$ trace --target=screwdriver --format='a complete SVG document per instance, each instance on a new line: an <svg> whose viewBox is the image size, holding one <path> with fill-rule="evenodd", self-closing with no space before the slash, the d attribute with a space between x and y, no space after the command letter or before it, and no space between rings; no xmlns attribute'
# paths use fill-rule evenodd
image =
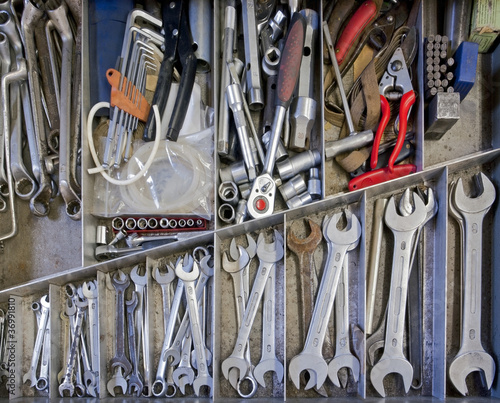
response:
<svg viewBox="0 0 500 403"><path fill-rule="evenodd" d="M292 96L298 80L305 38L306 20L300 13L294 13L292 18L283 50L278 73L276 96L276 103L275 114L272 126L272 131L262 173L254 181L248 201L248 212L252 218L256 218L268 216L273 213L276 190L276 185L272 177L275 161L276 154L286 112L291 102Z"/></svg>

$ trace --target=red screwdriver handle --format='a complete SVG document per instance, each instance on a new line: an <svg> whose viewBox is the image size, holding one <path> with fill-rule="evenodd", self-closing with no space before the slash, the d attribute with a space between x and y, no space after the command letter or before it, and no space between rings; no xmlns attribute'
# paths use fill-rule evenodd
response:
<svg viewBox="0 0 500 403"><path fill-rule="evenodd" d="M406 93L402 97L400 105L399 118L399 127L397 139L396 144L392 153L389 159L388 166L391 173L394 171L394 165L399 154L401 150L406 136L408 117L409 112L416 99L414 91L412 89Z"/></svg>
<svg viewBox="0 0 500 403"><path fill-rule="evenodd" d="M290 104L293 93L298 80L305 38L306 21L304 16L299 13L294 13L283 49L278 73L276 106L283 106L286 110Z"/></svg>

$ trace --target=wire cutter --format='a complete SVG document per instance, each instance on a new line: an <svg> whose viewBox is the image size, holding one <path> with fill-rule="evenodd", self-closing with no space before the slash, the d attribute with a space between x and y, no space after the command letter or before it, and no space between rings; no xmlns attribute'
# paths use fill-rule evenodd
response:
<svg viewBox="0 0 500 403"><path fill-rule="evenodd" d="M164 50L164 55L161 65L157 84L151 105L158 105L160 113L164 113L170 91L173 75L174 65L182 72L178 91L174 107L167 131L167 139L176 141L183 124L190 100L192 89L194 84L197 65L197 59L193 51L193 45L187 18L187 2L180 0L162 1L163 30L165 35ZM151 111L146 124L143 139L151 142L155 137L155 122Z"/></svg>
<svg viewBox="0 0 500 403"><path fill-rule="evenodd" d="M349 190L356 190L404 176L416 172L416 166L412 164L408 164L394 165L398 156L401 151L406 135L408 117L415 102L416 96L411 83L411 80L402 49L397 47L379 83L379 87L382 115L375 137L371 153L370 166L372 170L352 179L349 183ZM380 142L385 129L390 119L390 111L389 100L400 100L399 116L396 120L395 125L398 133L397 140L388 162L388 166L383 168L375 169L378 162L378 154Z"/></svg>

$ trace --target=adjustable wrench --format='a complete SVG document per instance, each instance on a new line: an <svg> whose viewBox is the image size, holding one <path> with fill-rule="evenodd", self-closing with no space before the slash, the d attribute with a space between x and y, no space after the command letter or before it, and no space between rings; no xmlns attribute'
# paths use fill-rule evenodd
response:
<svg viewBox="0 0 500 403"><path fill-rule="evenodd" d="M482 225L484 218L489 211L496 198L496 192L493 184L483 172L475 176L476 186L481 193L473 199L465 195L462 178L457 181L450 196L450 203L462 218L464 227L463 236L463 275L462 327L461 342L459 351L449 366L449 378L458 391L465 396L468 392L465 380L469 373L479 370L483 373L487 389L491 388L495 372L495 360L485 351L481 341L481 304L482 238Z"/></svg>
<svg viewBox="0 0 500 403"><path fill-rule="evenodd" d="M348 251L357 247L361 234L361 225L357 217L346 209L347 228L343 231L337 230L337 224L342 216L342 212L334 214L331 218L325 216L323 223L323 235L328 244L328 254L322 279L319 287L309 330L302 352L292 358L289 367L289 376L296 388L300 389L300 375L302 371L309 370L310 378L305 388L307 390L315 386L318 390L326 380L328 373L328 366L322 355L322 348L338 285L343 261Z"/></svg>

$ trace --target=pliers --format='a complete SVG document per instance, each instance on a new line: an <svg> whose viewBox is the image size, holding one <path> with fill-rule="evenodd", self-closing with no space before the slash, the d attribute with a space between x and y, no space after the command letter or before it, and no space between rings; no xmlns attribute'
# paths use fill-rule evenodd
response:
<svg viewBox="0 0 500 403"><path fill-rule="evenodd" d="M349 190L355 190L401 177L416 172L416 165L410 164L394 165L404 143L406 134L408 118L412 107L415 102L416 96L412 86L411 80L402 49L399 46L395 51L379 83L382 117L375 136L371 154L370 165L372 170L352 179L349 183ZM388 167L377 169L379 145L385 129L390 119L390 111L389 100L400 100L399 116L396 120L396 126L398 134L396 143L388 162Z"/></svg>
<svg viewBox="0 0 500 403"><path fill-rule="evenodd" d="M164 47L165 45L164 56L161 65L156 88L151 105L157 105L161 115L164 111L167 103L172 81L174 64L182 71L179 88L169 124L167 134L167 139L176 141L185 119L185 115L189 105L192 89L194 84L197 65L197 59L193 51L193 45L187 18L187 2L180 0L164 0L162 6L163 29L165 37ZM155 137L155 122L151 111L146 124L143 139L151 142Z"/></svg>

